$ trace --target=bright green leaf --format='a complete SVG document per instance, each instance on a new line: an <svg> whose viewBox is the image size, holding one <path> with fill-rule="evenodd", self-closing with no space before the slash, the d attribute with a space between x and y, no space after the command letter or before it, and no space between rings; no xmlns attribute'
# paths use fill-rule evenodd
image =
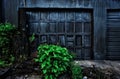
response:
<svg viewBox="0 0 120 79"><path fill-rule="evenodd" d="M43 73L46 74L47 72L47 70L43 70Z"/></svg>

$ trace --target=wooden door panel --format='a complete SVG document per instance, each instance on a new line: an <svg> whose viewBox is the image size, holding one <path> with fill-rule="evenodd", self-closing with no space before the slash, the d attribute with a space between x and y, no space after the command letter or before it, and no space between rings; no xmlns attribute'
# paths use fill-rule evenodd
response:
<svg viewBox="0 0 120 79"><path fill-rule="evenodd" d="M28 11L26 12L27 20L26 25L28 25L29 29L29 35L32 35L32 33L36 33L34 34L39 37L39 43L38 45L43 43L54 44L60 44L62 46L66 47L73 52L76 53L77 57L75 58L82 59L89 59L91 58L92 42L91 37L92 39L92 25L91 12L79 11L73 11L69 10L69 11L64 10L60 11L49 11L51 10L47 11L47 10L45 11ZM37 40L36 42L38 43Z"/></svg>

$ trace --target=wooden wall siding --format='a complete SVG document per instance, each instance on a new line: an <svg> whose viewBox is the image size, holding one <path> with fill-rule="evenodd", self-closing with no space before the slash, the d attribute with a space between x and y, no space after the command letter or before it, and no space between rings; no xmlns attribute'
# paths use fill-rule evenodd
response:
<svg viewBox="0 0 120 79"><path fill-rule="evenodd" d="M105 0L106 4L106 8L109 9L119 9L120 7L120 0Z"/></svg>
<svg viewBox="0 0 120 79"><path fill-rule="evenodd" d="M112 9L116 8L120 8L120 1L118 0L98 0L96 1L96 0L19 0L20 3L18 4L22 7L45 7L43 8L47 7L45 8L52 7L65 8L94 8L93 5L94 7L94 3L95 1L98 2L95 4L102 4L104 2L106 4L106 8L111 8Z"/></svg>
<svg viewBox="0 0 120 79"><path fill-rule="evenodd" d="M112 10L114 11L108 11L107 16L107 58L110 59L119 59L120 57L120 10L115 10L117 11Z"/></svg>
<svg viewBox="0 0 120 79"><path fill-rule="evenodd" d="M38 8L42 7L47 8L51 7L66 8L93 8L94 10L95 6L93 5L97 5L101 4L102 6L102 3L105 3L105 7L103 8L113 9L120 8L120 1L118 0L0 0L3 1L4 6L4 10L5 9L3 13L5 14L4 17L5 17L5 21L8 21L16 25L17 27L18 25L18 14L17 16L18 12L18 9L21 7L34 7L32 8L36 7L40 7ZM13 16L15 17L12 17Z"/></svg>
<svg viewBox="0 0 120 79"><path fill-rule="evenodd" d="M37 7L42 8L81 8L85 9L83 8L93 9L93 16L94 20L93 22L94 30L93 28L94 34L94 38L91 39L94 40L94 46L93 44L94 52L93 50L94 54L94 56L95 58L93 59L104 59L105 57L107 49L106 51L107 46L106 48L107 43L105 39L107 38L106 35L106 30L107 32L106 27L107 29L106 21L107 15L106 13L107 9L119 9L120 7L120 0L2 0L4 4L4 9L5 7L4 11L5 15L4 14L5 20L6 21L10 22L16 25L17 27L18 25L18 12L19 8L33 8Z"/></svg>
<svg viewBox="0 0 120 79"><path fill-rule="evenodd" d="M90 0L25 0L27 1L23 0L22 0L20 4L25 4L25 8L26 7L45 7L43 8L47 7L46 8L50 7L54 7L65 8L74 8L72 7L76 8L80 8L81 7L86 8L84 7L88 8L92 8L92 1ZM27 3L25 3L25 2L26 2ZM42 3L42 4L41 5L41 3ZM23 5L23 7L24 7L24 6Z"/></svg>
<svg viewBox="0 0 120 79"><path fill-rule="evenodd" d="M16 25L17 27L18 25L18 9L19 3L18 5L18 0L3 0L4 2L3 6L4 4L4 12L5 16L4 14L5 20L5 22L9 22Z"/></svg>

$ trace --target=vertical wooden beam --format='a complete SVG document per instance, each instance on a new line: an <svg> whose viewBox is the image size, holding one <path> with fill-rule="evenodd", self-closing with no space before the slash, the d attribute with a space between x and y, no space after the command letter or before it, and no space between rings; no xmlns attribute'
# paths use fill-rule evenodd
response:
<svg viewBox="0 0 120 79"><path fill-rule="evenodd" d="M105 53L106 45L105 42L106 44L105 40L106 32L105 33L106 23L106 11L105 4L104 0L94 0L94 59L104 59L105 57Z"/></svg>
<svg viewBox="0 0 120 79"><path fill-rule="evenodd" d="M4 2L4 11L5 21L9 22L15 25L16 26L18 26L18 8L19 4L17 3L20 1L16 0L3 0Z"/></svg>

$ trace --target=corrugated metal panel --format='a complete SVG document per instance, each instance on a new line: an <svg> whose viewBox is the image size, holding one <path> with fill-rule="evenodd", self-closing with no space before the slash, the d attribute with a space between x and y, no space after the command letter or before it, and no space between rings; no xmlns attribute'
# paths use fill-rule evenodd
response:
<svg viewBox="0 0 120 79"><path fill-rule="evenodd" d="M120 59L120 10L115 10L117 11L112 10L114 11L108 11L107 18L107 58L109 59L113 58L111 59Z"/></svg>

